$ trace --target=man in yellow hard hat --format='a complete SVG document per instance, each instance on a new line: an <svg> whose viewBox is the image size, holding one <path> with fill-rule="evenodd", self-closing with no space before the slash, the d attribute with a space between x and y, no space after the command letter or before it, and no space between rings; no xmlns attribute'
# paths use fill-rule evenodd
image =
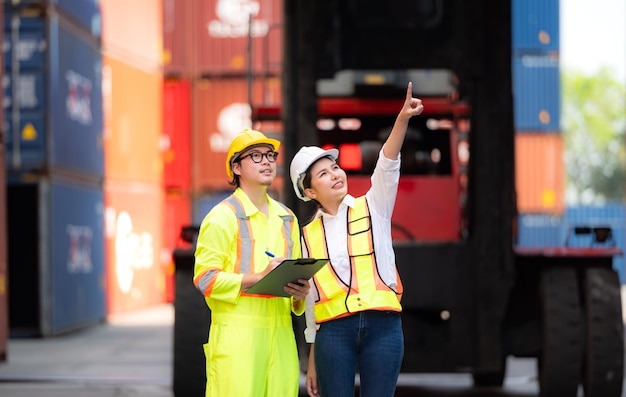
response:
<svg viewBox="0 0 626 397"><path fill-rule="evenodd" d="M276 163L280 142L252 129L246 129L232 140L227 155L226 170L235 191L211 210L202 221L196 245L195 255L194 284L202 293L211 311L211 323L208 340L204 346L207 374L206 397L236 396L241 397L254 397L297 396L299 391L299 364L291 313L302 315L304 311L304 300L310 288L307 279L284 287L290 298L249 294L245 291L284 259L302 257L298 220L291 209L267 195L268 188L276 177Z"/></svg>

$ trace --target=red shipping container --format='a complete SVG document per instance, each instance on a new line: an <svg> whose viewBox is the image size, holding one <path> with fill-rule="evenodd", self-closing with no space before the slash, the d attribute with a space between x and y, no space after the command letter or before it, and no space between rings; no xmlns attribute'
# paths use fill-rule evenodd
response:
<svg viewBox="0 0 626 397"><path fill-rule="evenodd" d="M184 77L213 76L226 74L244 76L250 69L256 74L279 75L282 68L282 25L283 5L282 0L235 1L225 0L163 0L163 23L164 69L165 73ZM251 39L251 55L248 48Z"/></svg>
<svg viewBox="0 0 626 397"><path fill-rule="evenodd" d="M104 54L117 58L134 65L159 71L162 64L163 11L161 2L154 0L107 0L100 2L102 18L102 49Z"/></svg>
<svg viewBox="0 0 626 397"><path fill-rule="evenodd" d="M230 189L226 172L225 164L228 147L233 138L241 131L252 126L250 107L248 101L248 84L246 78L224 78L220 79L202 79L194 81L192 88L192 160L192 184L194 193ZM269 102L280 101L280 81L277 77L264 81L256 81L252 88L252 98L255 103L265 100ZM282 134L278 130L260 130L267 135L280 140ZM279 156L278 167L282 168L283 157ZM263 128L262 124L253 126L257 128Z"/></svg>
<svg viewBox="0 0 626 397"><path fill-rule="evenodd" d="M191 185L191 131L190 84L189 80L165 80L163 91L163 134L161 142L161 146L163 161L163 180L166 188L189 189Z"/></svg>
<svg viewBox="0 0 626 397"><path fill-rule="evenodd" d="M191 200L188 192L184 190L165 190L165 214L163 234L162 260L165 265L165 273L166 281L165 298L167 302L174 302L175 271L176 271L173 255L174 250L178 248L187 248L191 245L180 238L182 226L187 226L191 224Z"/></svg>
<svg viewBox="0 0 626 397"><path fill-rule="evenodd" d="M162 99L163 80L160 72L149 72L105 55L103 59L103 86L105 179L139 181L162 184L163 168L161 155L162 121L163 104Z"/></svg>
<svg viewBox="0 0 626 397"><path fill-rule="evenodd" d="M537 213L562 214L564 210L564 181L565 175L563 155L563 136L559 133L547 134L543 132L534 133L524 132L523 134L517 133L515 137L516 188L518 211L524 213Z"/></svg>
<svg viewBox="0 0 626 397"><path fill-rule="evenodd" d="M107 314L121 313L165 303L166 265L162 263L162 251L164 215L164 192L160 184L125 181L116 181L106 180L104 189L106 210L105 215L106 266L107 282L106 292Z"/></svg>

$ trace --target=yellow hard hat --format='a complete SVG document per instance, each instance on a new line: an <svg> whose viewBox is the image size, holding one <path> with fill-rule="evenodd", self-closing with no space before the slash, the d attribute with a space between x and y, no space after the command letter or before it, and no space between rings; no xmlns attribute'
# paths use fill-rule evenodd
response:
<svg viewBox="0 0 626 397"><path fill-rule="evenodd" d="M234 176L232 169L232 165L240 153L252 146L266 144L272 146L274 151L277 151L280 146L280 142L277 140L269 138L259 131L248 128L237 135L232 141L229 147L226 162L226 171L229 178L233 180Z"/></svg>

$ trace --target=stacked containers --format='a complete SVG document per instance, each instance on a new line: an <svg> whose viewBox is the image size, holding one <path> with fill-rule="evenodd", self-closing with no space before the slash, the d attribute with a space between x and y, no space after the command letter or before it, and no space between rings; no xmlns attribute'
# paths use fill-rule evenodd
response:
<svg viewBox="0 0 626 397"><path fill-rule="evenodd" d="M99 35L100 13L96 1L82 1L80 7L75 7L76 0L10 2L4 4L4 106L6 138L8 258L9 268L9 325L11 334L40 336L54 335L100 322L105 318L103 244L103 176L101 62Z"/></svg>
<svg viewBox="0 0 626 397"><path fill-rule="evenodd" d="M189 172L191 182L187 196L180 181L170 180L167 184L169 190L184 191L181 197L191 197L192 219L193 223L200 223L212 206L228 195L233 189L228 183L225 167L227 149L233 137L245 128L251 127L260 130L270 137L281 139L281 123L273 122L254 123L251 119L251 107L257 104L278 105L281 99L282 43L282 0L265 0L244 2L235 7L227 0L163 0L164 68L168 84L189 87L189 100L179 97L179 106L166 105L165 110L176 108L183 113L183 103L189 102L188 111L191 129ZM279 156L279 176L269 191L278 199L282 189L282 160ZM177 119L185 119L179 115L171 115Z"/></svg>
<svg viewBox="0 0 626 397"><path fill-rule="evenodd" d="M560 103L559 32L559 0L514 0L512 4L512 59L515 135L516 187L519 222L518 244L524 246L551 246L563 244L559 226L564 210L564 186L563 139L560 129Z"/></svg>
<svg viewBox="0 0 626 397"><path fill-rule="evenodd" d="M160 1L150 0L127 1L123 0L108 0L102 3L102 37L103 71L105 179L104 185L106 221L107 305L108 313L125 312L165 302L167 285L167 263L162 260L162 238L164 218L163 169L160 146L162 137L162 102L163 90L161 64L162 10Z"/></svg>

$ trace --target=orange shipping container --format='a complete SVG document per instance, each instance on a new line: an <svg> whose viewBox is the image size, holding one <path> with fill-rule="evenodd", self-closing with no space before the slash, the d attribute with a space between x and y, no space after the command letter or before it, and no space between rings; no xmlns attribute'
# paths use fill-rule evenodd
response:
<svg viewBox="0 0 626 397"><path fill-rule="evenodd" d="M224 79L202 79L194 81L192 88L193 107L192 112L192 175L193 191L197 193L220 190L230 189L226 173L225 164L228 147L233 137L244 129L252 126L250 107L248 103L248 86L246 78L226 78ZM279 103L281 95L280 90L281 85L279 78L273 78L265 81L258 81L253 85L252 96L254 103L258 103L263 100L267 103ZM254 125L267 135L280 140L281 136L280 131L272 130L265 130L263 125ZM283 159L279 155L279 169L281 169Z"/></svg>
<svg viewBox="0 0 626 397"><path fill-rule="evenodd" d="M148 307L165 302L166 278L166 264L162 264L161 249L163 240L162 231L164 220L164 195L162 186L148 183L119 181L106 181L104 189L106 210L105 215L106 261L107 286L106 290L107 314L121 313Z"/></svg>
<svg viewBox="0 0 626 397"><path fill-rule="evenodd" d="M230 75L244 76L250 69L255 73L278 75L282 69L282 30L283 0L263 0L240 2L225 0L163 0L163 20L164 68L166 74L187 77ZM249 55L249 36L252 40L251 53Z"/></svg>
<svg viewBox="0 0 626 397"><path fill-rule="evenodd" d="M104 150L105 154L105 179L139 181L162 184L162 162L160 145L162 136L162 113L163 109L162 96L163 83L161 72L148 72L110 57L104 56L103 61Z"/></svg>
<svg viewBox="0 0 626 397"><path fill-rule="evenodd" d="M158 0L108 0L100 2L102 18L102 48L104 54L123 60L134 65L159 70L162 63L162 51L163 21L162 2Z"/></svg>
<svg viewBox="0 0 626 397"><path fill-rule="evenodd" d="M162 145L164 184L166 188L189 189L191 184L191 149L190 145L191 135L190 82L186 80L165 80L164 85L163 130Z"/></svg>
<svg viewBox="0 0 626 397"><path fill-rule="evenodd" d="M564 180L565 176L563 156L563 138L561 134L531 133L516 133L515 140L517 208L520 213L539 213L562 214L564 210Z"/></svg>

